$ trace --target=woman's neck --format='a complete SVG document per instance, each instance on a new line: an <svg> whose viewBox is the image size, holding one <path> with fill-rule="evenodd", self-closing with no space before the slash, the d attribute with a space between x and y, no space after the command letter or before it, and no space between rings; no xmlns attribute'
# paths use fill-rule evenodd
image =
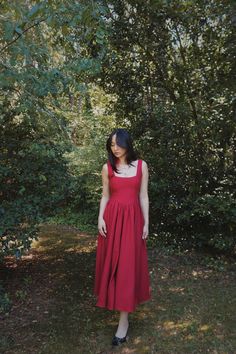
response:
<svg viewBox="0 0 236 354"><path fill-rule="evenodd" d="M118 158L118 162L117 160L118 164L122 165L126 165L127 163L125 155L124 157Z"/></svg>

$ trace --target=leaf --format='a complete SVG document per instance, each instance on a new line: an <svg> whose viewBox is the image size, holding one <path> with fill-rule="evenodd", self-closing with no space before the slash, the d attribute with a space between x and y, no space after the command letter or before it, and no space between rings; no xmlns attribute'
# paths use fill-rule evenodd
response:
<svg viewBox="0 0 236 354"><path fill-rule="evenodd" d="M33 6L30 11L28 15L28 16L31 20L35 18L40 12L42 9L42 7L38 4L37 4Z"/></svg>
<svg viewBox="0 0 236 354"><path fill-rule="evenodd" d="M62 33L63 35L67 35L69 33L69 29L67 25L63 25L62 28Z"/></svg>
<svg viewBox="0 0 236 354"><path fill-rule="evenodd" d="M16 27L15 28L15 32L20 35L24 34L23 33L22 29L18 26Z"/></svg>
<svg viewBox="0 0 236 354"><path fill-rule="evenodd" d="M46 182L47 181L47 177L44 175L40 175L39 178L41 181Z"/></svg>
<svg viewBox="0 0 236 354"><path fill-rule="evenodd" d="M22 186L19 191L19 194L22 195L25 191L26 190L24 186Z"/></svg>
<svg viewBox="0 0 236 354"><path fill-rule="evenodd" d="M12 24L13 23L7 22L4 24L3 33L3 39L7 41L11 40L13 35L14 29L14 28Z"/></svg>

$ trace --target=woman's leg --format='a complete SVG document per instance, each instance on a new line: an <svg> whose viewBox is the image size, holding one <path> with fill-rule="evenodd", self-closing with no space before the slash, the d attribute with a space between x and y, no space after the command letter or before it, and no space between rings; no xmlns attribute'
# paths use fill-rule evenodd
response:
<svg viewBox="0 0 236 354"><path fill-rule="evenodd" d="M130 313L123 311L121 311L120 314L120 318L119 323L116 334L114 335L117 337L122 338L126 336L129 324L128 319L128 314Z"/></svg>

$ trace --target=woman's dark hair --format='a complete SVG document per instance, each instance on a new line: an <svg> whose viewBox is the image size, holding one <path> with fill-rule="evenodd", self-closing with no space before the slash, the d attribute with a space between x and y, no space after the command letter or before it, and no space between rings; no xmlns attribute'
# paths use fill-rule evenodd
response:
<svg viewBox="0 0 236 354"><path fill-rule="evenodd" d="M117 158L114 156L111 149L112 139L113 136L116 135L116 143L121 147L126 149L127 151L126 160L128 165L133 164L131 163L137 159L137 157L136 153L133 148L132 139L128 131L122 128L118 128L113 131L110 135L108 139L106 144L106 148L108 152L108 158L113 170L117 173L118 173L116 165Z"/></svg>

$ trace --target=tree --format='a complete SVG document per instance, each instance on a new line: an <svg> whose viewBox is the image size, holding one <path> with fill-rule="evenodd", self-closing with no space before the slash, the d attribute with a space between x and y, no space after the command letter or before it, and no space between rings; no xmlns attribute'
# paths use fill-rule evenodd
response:
<svg viewBox="0 0 236 354"><path fill-rule="evenodd" d="M148 160L151 173L151 183L150 190L153 232L161 234L166 242L175 242L187 245L210 246L218 249L233 250L235 246L236 205L235 198L235 96L235 5L230 1L154 1L144 2L132 0L124 1L109 1L109 17L111 25L109 41L109 50L103 61L102 72L102 84L105 90L118 95L116 110L119 123L128 127L139 141L138 146L144 158Z"/></svg>
<svg viewBox="0 0 236 354"><path fill-rule="evenodd" d="M1 216L0 235L1 257L14 253L18 255L30 246L31 241L37 234L37 226L39 222L63 205L70 190L71 176L65 153L71 151L73 147L73 138L70 133L71 126L66 116L65 105L69 106L74 98L83 95L90 77L100 69L100 62L105 50L105 27L102 15L105 9L99 2L87 1L49 1L45 2L17 1L10 2L4 1L1 5L1 16L0 29L3 35L0 41L1 60L0 65L1 84L0 89L0 142L1 164L0 170L1 186L0 195L1 205L0 212ZM96 45L96 56L88 55L87 46Z"/></svg>

